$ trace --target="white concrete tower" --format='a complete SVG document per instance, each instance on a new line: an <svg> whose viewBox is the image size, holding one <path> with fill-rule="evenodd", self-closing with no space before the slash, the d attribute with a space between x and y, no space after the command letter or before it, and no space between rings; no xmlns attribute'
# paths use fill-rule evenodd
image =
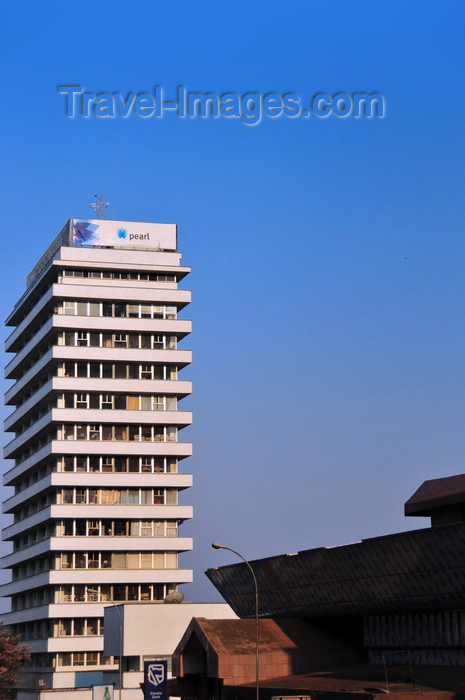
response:
<svg viewBox="0 0 465 700"><path fill-rule="evenodd" d="M98 681L99 671L117 669L118 658L103 656L103 607L110 601L162 602L167 594L192 578L191 571L178 567L178 554L192 548L191 539L180 535L180 523L192 516L191 506L179 504L178 494L191 485L191 475L182 472L182 460L191 454L191 443L182 442L180 430L191 423L191 412L179 410L179 400L191 393L191 383L180 378L180 370L191 362L191 351L178 348L178 342L191 331L190 321L178 319L178 312L190 302L190 292L177 286L190 269L180 265L176 225L71 219L29 276L27 289L6 321L15 328L5 343L7 351L15 354L7 366L6 377L15 381L6 394L6 403L15 407L4 427L15 435L5 449L5 457L15 461L4 476L4 485L14 487L14 494L4 501L4 511L14 516L14 522L3 531L3 539L13 543L13 552L2 559L3 567L12 570L12 582L1 586L0 595L11 597L12 610L2 618L31 646L32 660L22 683L29 687L73 687Z"/></svg>

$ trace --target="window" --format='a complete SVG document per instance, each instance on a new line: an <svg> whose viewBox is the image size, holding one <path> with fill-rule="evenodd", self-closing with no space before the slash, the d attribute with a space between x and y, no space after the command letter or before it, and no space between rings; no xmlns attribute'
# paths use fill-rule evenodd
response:
<svg viewBox="0 0 465 700"><path fill-rule="evenodd" d="M113 407L114 399L113 395L109 394L103 394L101 397L101 408L104 409L112 409Z"/></svg>
<svg viewBox="0 0 465 700"><path fill-rule="evenodd" d="M142 365L141 368L141 378L144 379L152 379L153 371L153 369L151 365Z"/></svg>
<svg viewBox="0 0 465 700"><path fill-rule="evenodd" d="M139 397L137 396L128 396L127 399L127 406L128 410L138 410L139 408Z"/></svg>
<svg viewBox="0 0 465 700"><path fill-rule="evenodd" d="M87 409L89 405L89 398L87 394L76 394L75 398L76 402L76 408L85 408Z"/></svg>
<svg viewBox="0 0 465 700"><path fill-rule="evenodd" d="M127 567L131 569L138 569L139 567L139 553L128 553L127 556Z"/></svg>
<svg viewBox="0 0 465 700"><path fill-rule="evenodd" d="M77 332L76 335L76 345L79 346L88 346L89 344L89 333Z"/></svg>
<svg viewBox="0 0 465 700"><path fill-rule="evenodd" d="M112 457L102 457L102 472L111 472L113 471L114 463L114 458Z"/></svg>
<svg viewBox="0 0 465 700"><path fill-rule="evenodd" d="M142 552L141 555L141 565L140 563L141 568L149 569L152 568L152 553L150 552Z"/></svg>
<svg viewBox="0 0 465 700"><path fill-rule="evenodd" d="M112 564L112 568L126 568L126 554L124 553L113 553L111 556ZM116 586L115 589L117 588Z"/></svg>
<svg viewBox="0 0 465 700"><path fill-rule="evenodd" d="M75 315L76 313L76 302L74 301L64 300L63 303L62 313L68 315Z"/></svg>
<svg viewBox="0 0 465 700"><path fill-rule="evenodd" d="M166 526L166 535L170 537L176 537L178 534L178 525L177 521L167 521Z"/></svg>
<svg viewBox="0 0 465 700"><path fill-rule="evenodd" d="M115 334L114 337L114 341L115 347L123 347L121 346L127 347L127 334Z"/></svg>

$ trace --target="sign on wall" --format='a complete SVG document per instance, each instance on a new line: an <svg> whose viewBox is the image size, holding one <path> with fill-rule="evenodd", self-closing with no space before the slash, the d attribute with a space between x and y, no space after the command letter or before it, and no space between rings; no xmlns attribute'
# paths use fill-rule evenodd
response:
<svg viewBox="0 0 465 700"><path fill-rule="evenodd" d="M114 696L114 685L106 685L92 686L92 700L113 700Z"/></svg>
<svg viewBox="0 0 465 700"><path fill-rule="evenodd" d="M79 219L73 218L71 221L69 246L100 246L138 248L161 250L177 250L177 224L170 224L120 221L93 219Z"/></svg>
<svg viewBox="0 0 465 700"><path fill-rule="evenodd" d="M167 660L162 660L160 661L144 661L144 700L167 700Z"/></svg>

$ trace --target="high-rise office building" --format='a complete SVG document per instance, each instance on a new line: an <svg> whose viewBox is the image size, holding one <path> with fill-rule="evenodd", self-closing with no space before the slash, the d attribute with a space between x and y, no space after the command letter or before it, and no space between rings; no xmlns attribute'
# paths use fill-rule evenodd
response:
<svg viewBox="0 0 465 700"><path fill-rule="evenodd" d="M181 523L192 516L192 507L179 503L178 494L191 485L191 476L182 470L183 459L191 454L191 444L182 440L181 429L190 424L191 414L178 405L191 391L191 384L179 374L191 360L191 352L177 345L191 330L191 322L177 317L190 300L190 292L177 286L190 270L180 264L176 225L98 220L70 219L27 279L27 289L6 321L15 328L5 343L7 351L15 354L5 369L7 378L15 381L6 394L6 403L15 408L6 421L6 430L14 435L5 448L5 457L13 462L4 475L4 484L15 490L4 502L4 512L13 515L14 522L3 530L3 539L12 543L13 552L3 558L3 567L12 570L12 581L0 587L0 595L11 597L11 612L2 617L31 647L31 661L23 681L30 687L73 687L79 684L79 674L117 669L118 659L103 655L103 607L111 602L160 602L180 584L191 581L191 570L179 568L177 554L192 548L191 538L181 536Z"/></svg>

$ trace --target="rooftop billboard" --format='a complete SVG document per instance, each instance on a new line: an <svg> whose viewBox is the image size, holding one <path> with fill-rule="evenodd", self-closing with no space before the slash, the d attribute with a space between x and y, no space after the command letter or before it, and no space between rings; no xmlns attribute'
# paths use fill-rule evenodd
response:
<svg viewBox="0 0 465 700"><path fill-rule="evenodd" d="M69 246L82 246L123 247L173 251L177 249L177 224L171 224L133 222L93 219L71 219Z"/></svg>
<svg viewBox="0 0 465 700"><path fill-rule="evenodd" d="M177 251L177 224L172 224L133 222L93 219L85 219L71 218L66 224L60 233L47 250L27 278L27 288L31 285L50 261L61 246L131 248L173 251Z"/></svg>

